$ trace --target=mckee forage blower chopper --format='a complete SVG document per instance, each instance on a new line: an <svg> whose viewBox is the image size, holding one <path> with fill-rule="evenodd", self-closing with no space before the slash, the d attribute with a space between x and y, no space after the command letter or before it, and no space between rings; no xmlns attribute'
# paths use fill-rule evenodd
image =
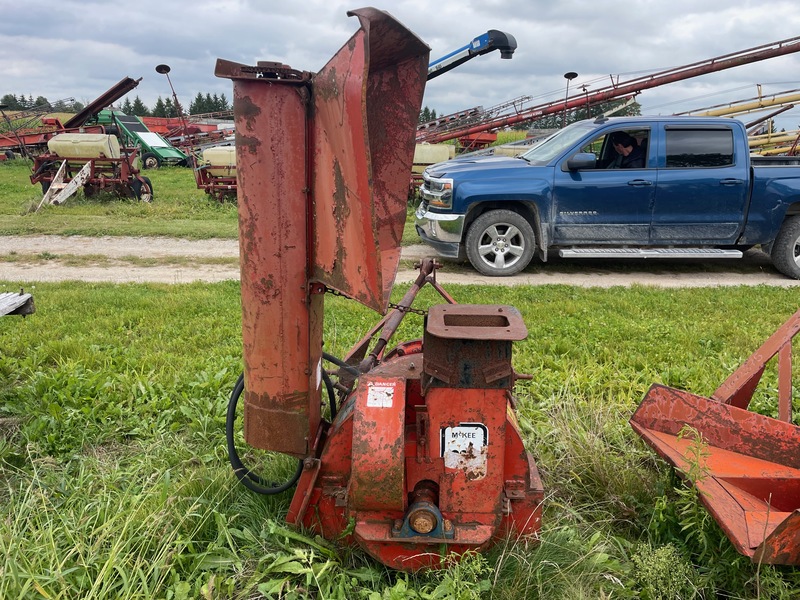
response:
<svg viewBox="0 0 800 600"><path fill-rule="evenodd" d="M360 28L318 74L300 71L275 62L249 66L218 60L215 75L233 80L240 235L244 374L230 401L228 425L229 452L238 477L250 488L269 494L297 485L286 519L331 539L341 538L359 546L387 566L408 570L439 565L446 555L484 549L503 536L537 533L540 526L543 493L536 465L523 446L510 393L518 376L511 366L511 345L528 334L518 311L510 306L457 305L435 282L435 263L423 260L418 278L400 302L386 313L399 259L417 121L427 74L429 47L387 13L366 7L347 14L359 17ZM386 315L341 361L322 352L323 293L336 292ZM300 461L296 475L286 485L271 487L241 464L232 445L232 416L242 390L244 394L244 435L248 445L297 457ZM387 351L388 343L422 286L430 282L447 302L428 309L423 339L401 343ZM331 407L331 423L321 416L323 385ZM328 374L322 360L333 362L337 371Z"/></svg>

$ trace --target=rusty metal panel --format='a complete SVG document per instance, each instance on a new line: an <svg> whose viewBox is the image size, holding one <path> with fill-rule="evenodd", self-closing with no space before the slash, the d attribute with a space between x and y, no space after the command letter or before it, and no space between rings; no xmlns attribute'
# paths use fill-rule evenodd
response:
<svg viewBox="0 0 800 600"><path fill-rule="evenodd" d="M527 330L518 310L514 307L501 305L484 305L446 304L430 307L424 337L423 387L486 388L500 388L511 389L514 384L514 373L511 361L512 355L512 341L525 339Z"/></svg>
<svg viewBox="0 0 800 600"><path fill-rule="evenodd" d="M800 520L797 516L800 505L800 428L791 424L720 402L663 386L653 385L631 419L632 428L662 457L684 474L699 466L701 476L693 483L701 493L700 498L739 552L757 561L774 564L800 564ZM692 444L702 444L702 452L692 451ZM691 438L695 432L701 437L698 441Z"/></svg>
<svg viewBox="0 0 800 600"><path fill-rule="evenodd" d="M761 345L739 368L726 379L712 395L713 399L746 409L764 370L766 363L786 346L800 330L800 310L798 310Z"/></svg>
<svg viewBox="0 0 800 600"><path fill-rule="evenodd" d="M405 438L404 434L405 416L405 379L401 377L363 376L357 389L353 417L351 482L349 492L351 507L356 510L402 511L405 507L405 485L404 460Z"/></svg>
<svg viewBox="0 0 800 600"><path fill-rule="evenodd" d="M313 79L312 162L312 185L314 200L312 278L328 285L380 312L385 312L400 257L400 243L406 214L408 179L412 164L415 141L415 130L427 75L429 47L386 12L365 8L347 14L358 16L362 27Z"/></svg>
<svg viewBox="0 0 800 600"><path fill-rule="evenodd" d="M253 447L283 452L301 457L306 455L319 423L320 391L310 371L321 351L321 297L307 295L307 127L306 108L308 95L301 74L296 81L263 76L268 65L260 65L264 71L220 61L217 66L217 75L234 79L233 97L236 137L243 340L245 371L245 439Z"/></svg>

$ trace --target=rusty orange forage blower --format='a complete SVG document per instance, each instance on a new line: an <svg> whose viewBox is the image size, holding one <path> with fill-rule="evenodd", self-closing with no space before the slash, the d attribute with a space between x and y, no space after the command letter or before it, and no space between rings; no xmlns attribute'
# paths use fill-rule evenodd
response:
<svg viewBox="0 0 800 600"><path fill-rule="evenodd" d="M486 548L505 536L539 532L543 491L536 466L523 444L512 403L512 390L518 376L511 367L512 344L528 335L518 311L510 306L459 305L436 282L434 261L421 261L419 276L399 303L390 307L389 299L398 267L417 123L427 74L429 48L389 14L369 7L347 13L359 17L360 29L316 75L273 62L249 66L218 60L215 75L233 80L240 238L244 372L229 405L228 446L237 475L248 487L263 493L277 493L297 484L286 520L313 530L330 539L342 539L359 546L385 565L406 570L438 566L446 556ZM341 360L323 352L323 299L326 292L350 297L385 315ZM233 443L232 416L241 393L244 400L244 436L250 446L294 456L300 461L295 476L283 485L269 485L239 462ZM428 309L422 338L389 346L389 342L421 288L430 283L445 301ZM331 419L324 418L321 405L327 396Z"/></svg>

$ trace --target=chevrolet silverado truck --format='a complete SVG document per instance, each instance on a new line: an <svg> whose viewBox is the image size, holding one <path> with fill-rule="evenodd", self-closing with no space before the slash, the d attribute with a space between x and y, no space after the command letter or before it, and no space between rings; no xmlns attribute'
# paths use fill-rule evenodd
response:
<svg viewBox="0 0 800 600"><path fill-rule="evenodd" d="M485 276L508 276L522 271L536 255L544 263L553 252L562 257L591 258L683 258L704 259L741 257L744 251L756 245L769 254L775 267L788 277L800 279L800 168L792 157L755 157L750 155L745 127L739 120L717 117L603 117L571 124L517 157L459 158L427 167L416 213L416 229L421 238L443 257L466 259ZM637 162L619 160L632 150L645 156ZM614 143L625 138L628 148ZM627 163L633 168L618 168Z"/></svg>

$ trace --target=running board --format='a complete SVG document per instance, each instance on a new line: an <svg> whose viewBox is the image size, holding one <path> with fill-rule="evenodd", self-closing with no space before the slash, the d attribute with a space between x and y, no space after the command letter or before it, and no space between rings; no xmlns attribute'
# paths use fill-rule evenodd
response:
<svg viewBox="0 0 800 600"><path fill-rule="evenodd" d="M733 258L742 258L742 251L711 248L568 248L559 250L559 256L565 258L683 258L706 259Z"/></svg>

